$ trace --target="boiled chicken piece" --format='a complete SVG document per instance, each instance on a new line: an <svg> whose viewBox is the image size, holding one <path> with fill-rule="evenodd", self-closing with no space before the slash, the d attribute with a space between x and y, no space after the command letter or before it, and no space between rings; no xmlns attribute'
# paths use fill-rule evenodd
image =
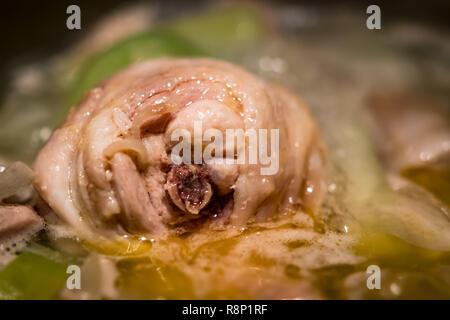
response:
<svg viewBox="0 0 450 320"><path fill-rule="evenodd" d="M239 227L255 221L263 221L287 212L297 212L299 208L317 208L321 201L323 169L325 165L325 151L317 124L304 104L287 89L265 81L232 64L209 59L158 59L135 65L107 79L86 94L80 105L74 108L63 125L55 131L36 159L34 185L58 216L76 229L80 236L107 230L116 233L163 235L171 232L180 226L194 223L203 227ZM243 144L238 142L239 134L244 134Z"/></svg>
<svg viewBox="0 0 450 320"><path fill-rule="evenodd" d="M18 236L25 238L41 230L44 225L42 220L33 209L27 206L17 205L0 205L0 242L7 241Z"/></svg>

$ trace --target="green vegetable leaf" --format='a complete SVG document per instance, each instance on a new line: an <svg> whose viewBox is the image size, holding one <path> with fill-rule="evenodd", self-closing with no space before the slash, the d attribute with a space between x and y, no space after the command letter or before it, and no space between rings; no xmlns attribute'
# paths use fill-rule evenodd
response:
<svg viewBox="0 0 450 320"><path fill-rule="evenodd" d="M81 68L75 81L69 100L68 106L71 107L79 102L84 92L94 87L97 83L118 71L132 64L146 59L159 57L196 56L204 55L203 52L190 42L173 32L161 30L155 30L132 36L114 45L108 49L93 56L86 61ZM64 110L65 115L68 110Z"/></svg>
<svg viewBox="0 0 450 320"><path fill-rule="evenodd" d="M260 40L264 32L265 26L261 12L254 7L249 5L234 5L215 11L199 14L172 22L164 27L178 33L199 46L204 50L213 55L223 56L242 46L249 46Z"/></svg>
<svg viewBox="0 0 450 320"><path fill-rule="evenodd" d="M0 299L5 300L18 299L16 300L35 299L43 300L55 298L57 294L67 279L66 269L68 264L60 261L52 260L40 255L30 252L23 252L0 272Z"/></svg>

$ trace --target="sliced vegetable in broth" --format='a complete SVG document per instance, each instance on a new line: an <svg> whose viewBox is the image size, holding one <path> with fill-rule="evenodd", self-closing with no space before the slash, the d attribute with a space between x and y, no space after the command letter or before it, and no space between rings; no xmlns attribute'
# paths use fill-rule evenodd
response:
<svg viewBox="0 0 450 320"><path fill-rule="evenodd" d="M442 169L430 167L419 167L417 168L413 168L405 169L402 173L406 178L423 187L429 191L434 195L441 201L449 206L450 206L450 168L444 168Z"/></svg>

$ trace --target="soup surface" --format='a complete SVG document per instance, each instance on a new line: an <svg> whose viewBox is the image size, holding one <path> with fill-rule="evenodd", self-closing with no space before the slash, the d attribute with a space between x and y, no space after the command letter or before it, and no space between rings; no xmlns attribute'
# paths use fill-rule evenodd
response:
<svg viewBox="0 0 450 320"><path fill-rule="evenodd" d="M445 34L412 24L393 23L378 33L362 27L358 13L344 10L317 11L299 6L291 10L238 4L214 8L185 17L165 17L154 7L129 7L103 21L79 43L62 54L16 71L0 110L0 193L12 186L12 180L24 181L19 193L0 198L4 204L27 204L36 209L46 222L45 229L32 237L25 235L1 241L0 297L8 299L130 299L450 299L450 140L448 47ZM326 144L328 165L324 170L324 197L322 206L315 212L299 206L270 220L222 230L200 228L164 238L131 234L117 238L83 239L60 221L30 186L27 170L19 166L12 179L7 177L8 169L18 161L31 165L45 142L66 117L71 106L78 104L84 93L109 76L137 62L161 57L188 58L201 56L227 61L242 67L270 83L282 83L302 99L316 118ZM81 266L81 290L71 290L65 287L68 265ZM369 289L370 265L381 272L381 289ZM110 39L104 31L113 28L119 29L123 20L135 22Z"/></svg>

